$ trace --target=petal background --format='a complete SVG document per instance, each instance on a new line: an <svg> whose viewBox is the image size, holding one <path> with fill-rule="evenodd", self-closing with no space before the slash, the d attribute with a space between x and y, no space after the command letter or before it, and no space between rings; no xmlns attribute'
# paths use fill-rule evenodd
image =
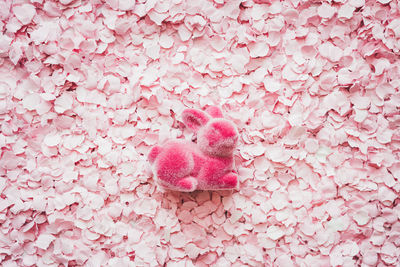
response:
<svg viewBox="0 0 400 267"><path fill-rule="evenodd" d="M2 266L173 266L394 266L399 264L400 216L400 126L400 7L397 1L347 0L334 1L184 0L105 0L82 1L78 0L19 0L0 2L0 261ZM181 123L181 112L186 108L203 108L209 105L220 105L228 118L237 124L240 134L240 143L235 158L240 180L240 190L231 192L165 192L156 187L146 158L151 146L170 138L192 138L192 134Z"/></svg>

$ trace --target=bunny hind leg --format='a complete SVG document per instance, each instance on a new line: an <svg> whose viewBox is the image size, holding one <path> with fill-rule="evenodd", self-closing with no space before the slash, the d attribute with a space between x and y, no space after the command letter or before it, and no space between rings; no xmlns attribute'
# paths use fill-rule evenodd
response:
<svg viewBox="0 0 400 267"><path fill-rule="evenodd" d="M161 180L165 183L170 185L170 187L178 187L178 182L190 175L194 167L194 160L190 150L189 151L186 147L179 144L173 144L168 147L163 149L162 153L158 156L155 167L155 172L157 179ZM190 189L189 186L186 190Z"/></svg>

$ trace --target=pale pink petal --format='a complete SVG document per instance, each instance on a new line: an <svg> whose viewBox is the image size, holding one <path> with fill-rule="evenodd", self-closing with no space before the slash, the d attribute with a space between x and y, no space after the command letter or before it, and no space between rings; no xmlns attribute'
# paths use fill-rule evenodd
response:
<svg viewBox="0 0 400 267"><path fill-rule="evenodd" d="M159 39L159 43L162 48L168 49L172 47L174 43L174 41L173 37L164 32L164 33L161 34Z"/></svg>
<svg viewBox="0 0 400 267"><path fill-rule="evenodd" d="M71 94L65 93L59 97L55 100L55 104L54 108L57 113L62 113L71 108L73 103L73 98Z"/></svg>
<svg viewBox="0 0 400 267"><path fill-rule="evenodd" d="M360 7L361 7L365 4L365 0L352 0L348 1L349 4L357 8Z"/></svg>
<svg viewBox="0 0 400 267"><path fill-rule="evenodd" d="M119 5L120 6L118 6L121 11L124 11L133 10L135 6L136 1L128 1L120 0L118 1Z"/></svg>
<svg viewBox="0 0 400 267"><path fill-rule="evenodd" d="M370 219L370 217L366 211L359 211L355 214L354 214L353 218L357 223L357 224L362 226L368 223Z"/></svg>
<svg viewBox="0 0 400 267"><path fill-rule="evenodd" d="M21 23L25 25L30 23L35 15L36 14L36 10L34 6L30 4L22 4L24 5L16 6L13 9L13 11L15 15Z"/></svg>
<svg viewBox="0 0 400 267"><path fill-rule="evenodd" d="M181 39L181 40L185 42L186 41L190 39L188 38L190 38L192 34L187 28L185 25L181 25L178 29L178 33Z"/></svg>
<svg viewBox="0 0 400 267"><path fill-rule="evenodd" d="M35 245L39 248L43 249L47 249L49 247L50 243L54 241L56 237L50 234L41 234L39 236L35 242Z"/></svg>
<svg viewBox="0 0 400 267"><path fill-rule="evenodd" d="M276 162L285 162L290 159L290 154L285 151L283 147L278 146L274 145L276 146L269 146L267 149L266 154L269 159Z"/></svg>
<svg viewBox="0 0 400 267"><path fill-rule="evenodd" d="M284 236L285 234L283 230L282 232L282 229L274 225L267 228L267 237L273 240L277 240Z"/></svg>
<svg viewBox="0 0 400 267"><path fill-rule="evenodd" d="M61 135L56 132L54 132L46 135L44 139L44 143L48 146L56 146L60 143L61 139Z"/></svg>
<svg viewBox="0 0 400 267"><path fill-rule="evenodd" d="M338 11L338 17L340 18L344 18L348 19L352 18L353 14L354 10L355 12L355 7L352 6L348 4L345 4L340 7Z"/></svg>
<svg viewBox="0 0 400 267"><path fill-rule="evenodd" d="M319 46L319 51L322 56L327 58L333 62L336 62L340 60L343 55L343 50L340 48L334 45L330 42L325 42Z"/></svg>
<svg viewBox="0 0 400 267"><path fill-rule="evenodd" d="M324 3L318 7L318 15L323 18L329 19L332 18L336 11L336 9L332 6L328 4Z"/></svg>
<svg viewBox="0 0 400 267"><path fill-rule="evenodd" d="M176 248L181 248L185 246L187 242L185 237L182 233L178 232L179 233L171 234L170 241L172 246Z"/></svg>
<svg viewBox="0 0 400 267"><path fill-rule="evenodd" d="M264 57L268 54L269 50L269 48L268 44L261 41L262 42L253 43L248 46L249 48L249 52L251 57L255 58L260 57Z"/></svg>
<svg viewBox="0 0 400 267"><path fill-rule="evenodd" d="M29 110L34 110L38 107L39 107L41 100L40 96L37 94L33 93L28 95L23 98L22 103L25 108Z"/></svg>
<svg viewBox="0 0 400 267"><path fill-rule="evenodd" d="M395 93L395 91L393 87L388 83L384 83L380 85L376 88L376 94L382 99L383 99L390 95Z"/></svg>

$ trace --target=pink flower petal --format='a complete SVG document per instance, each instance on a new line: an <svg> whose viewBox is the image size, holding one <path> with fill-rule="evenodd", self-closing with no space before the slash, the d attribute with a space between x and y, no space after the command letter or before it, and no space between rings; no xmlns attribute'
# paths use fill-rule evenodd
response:
<svg viewBox="0 0 400 267"><path fill-rule="evenodd" d="M55 104L54 108L57 113L62 113L71 108L73 103L73 98L71 94L65 93L56 99L54 104Z"/></svg>
<svg viewBox="0 0 400 267"><path fill-rule="evenodd" d="M274 225L267 228L267 237L273 240L277 240L284 236L285 234L283 230L282 232L282 229Z"/></svg>
<svg viewBox="0 0 400 267"><path fill-rule="evenodd" d="M322 56L326 58L327 58L333 62L336 62L340 60L343 55L343 50L338 47L334 45L330 42L325 42L319 46L319 51Z"/></svg>
<svg viewBox="0 0 400 267"><path fill-rule="evenodd" d="M365 0L350 0L349 3L351 5L354 7L356 7L356 8L364 6L365 2Z"/></svg>
<svg viewBox="0 0 400 267"><path fill-rule="evenodd" d="M362 226L368 223L370 219L370 217L366 211L359 211L355 214L354 214L353 218L357 223L358 225Z"/></svg>
<svg viewBox="0 0 400 267"><path fill-rule="evenodd" d="M146 55L153 59L154 60L159 58L160 54L160 46L156 44L152 45L151 45L147 47L146 48Z"/></svg>
<svg viewBox="0 0 400 267"><path fill-rule="evenodd" d="M269 47L267 43L263 42L258 42L250 44L249 45L249 52L251 57L255 58L260 57L264 57L268 54L269 50Z"/></svg>
<svg viewBox="0 0 400 267"><path fill-rule="evenodd" d="M275 162L285 162L289 160L290 159L290 155L288 153L287 154L283 148L275 145L276 146L270 146L267 148L266 155L269 159Z"/></svg>
<svg viewBox="0 0 400 267"><path fill-rule="evenodd" d="M382 84L376 88L376 94L382 99L386 98L388 96L395 93L395 91L394 89L391 85L387 83L384 83Z"/></svg>
<svg viewBox="0 0 400 267"><path fill-rule="evenodd" d="M179 233L171 234L170 240L171 244L174 248L183 248L187 243L186 239L183 233L177 232Z"/></svg>
<svg viewBox="0 0 400 267"><path fill-rule="evenodd" d="M37 94L33 93L24 97L22 101L23 106L27 109L31 111L34 110L39 107L40 103L41 103L41 99L39 95Z"/></svg>
<svg viewBox="0 0 400 267"><path fill-rule="evenodd" d="M329 19L333 17L333 16L336 12L336 9L332 6L328 4L324 3L318 7L318 15L323 18Z"/></svg>
<svg viewBox="0 0 400 267"><path fill-rule="evenodd" d="M34 6L30 4L22 4L24 5L16 6L13 8L13 12L20 22L24 25L29 24L32 20L36 13L36 10Z"/></svg>
<svg viewBox="0 0 400 267"><path fill-rule="evenodd" d="M50 244L51 243L55 240L55 236L54 236L50 234L40 234L35 243L35 245L39 248L44 249L44 250L48 248Z"/></svg>
<svg viewBox="0 0 400 267"><path fill-rule="evenodd" d="M119 5L119 9L122 11L126 11L133 10L135 6L136 1L126 1L120 0L118 1Z"/></svg>
<svg viewBox="0 0 400 267"><path fill-rule="evenodd" d="M56 132L54 132L46 135L44 139L44 142L46 145L51 147L56 146L60 143L61 139L61 135Z"/></svg>
<svg viewBox="0 0 400 267"><path fill-rule="evenodd" d="M354 10L355 12L355 7L352 6L348 4L345 4L340 7L338 11L338 17L340 18L344 18L348 19L352 18L353 14Z"/></svg>
<svg viewBox="0 0 400 267"><path fill-rule="evenodd" d="M191 31L189 31L185 25L181 25L178 29L178 33L182 41L184 42L188 40L189 40L192 35Z"/></svg>
<svg viewBox="0 0 400 267"><path fill-rule="evenodd" d="M168 49L172 47L174 43L174 41L173 37L164 32L160 36L159 43L162 48Z"/></svg>

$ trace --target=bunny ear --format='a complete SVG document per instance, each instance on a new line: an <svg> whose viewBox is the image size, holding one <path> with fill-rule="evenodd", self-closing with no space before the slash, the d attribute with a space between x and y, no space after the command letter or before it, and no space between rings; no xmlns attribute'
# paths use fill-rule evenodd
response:
<svg viewBox="0 0 400 267"><path fill-rule="evenodd" d="M207 114L202 111L194 109L187 109L185 110L184 110L182 115L183 117L183 121L186 126L195 131L196 131L208 122L209 118Z"/></svg>
<svg viewBox="0 0 400 267"><path fill-rule="evenodd" d="M211 117L216 118L223 118L223 116L222 112L220 108L216 106L211 106L207 108L206 111Z"/></svg>

